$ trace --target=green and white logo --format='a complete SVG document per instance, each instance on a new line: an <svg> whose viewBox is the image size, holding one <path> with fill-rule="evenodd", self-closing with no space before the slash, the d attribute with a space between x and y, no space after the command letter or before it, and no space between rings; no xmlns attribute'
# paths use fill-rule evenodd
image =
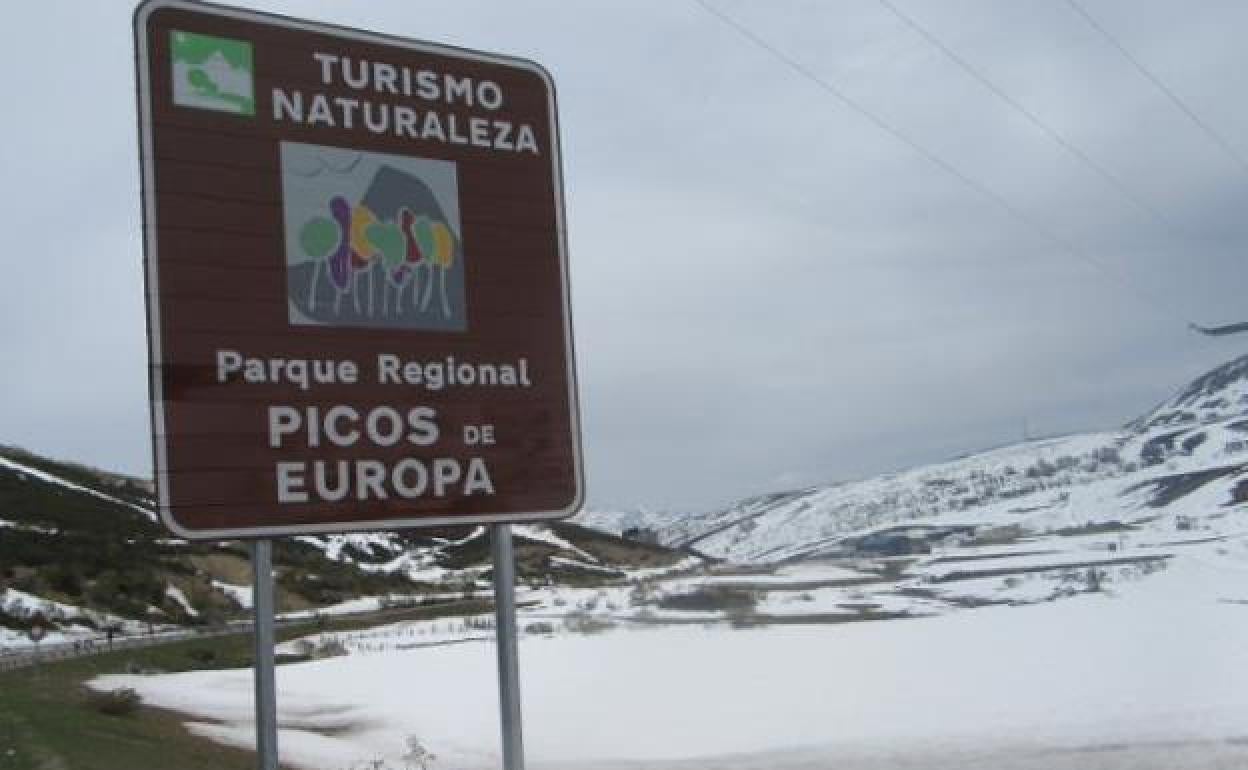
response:
<svg viewBox="0 0 1248 770"><path fill-rule="evenodd" d="M174 104L181 106L227 112L249 116L255 115L253 68L253 48L250 42L173 30L171 34L171 50Z"/></svg>

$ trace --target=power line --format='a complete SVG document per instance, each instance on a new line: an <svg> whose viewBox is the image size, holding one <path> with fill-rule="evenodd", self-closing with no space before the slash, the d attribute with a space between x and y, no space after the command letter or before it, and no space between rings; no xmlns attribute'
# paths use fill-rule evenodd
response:
<svg viewBox="0 0 1248 770"><path fill-rule="evenodd" d="M1134 283L1126 273L1111 268L1029 215L993 189L965 174L950 162L928 149L829 81L814 72L730 16L710 4L709 0L691 0L697 5L749 41L767 52L797 73L892 137L905 145L932 164L949 174L977 193L993 202L1010 216L1070 256L1087 264L1112 281L1116 281L1145 306L1178 320L1186 327L1195 326L1194 322Z"/></svg>
<svg viewBox="0 0 1248 770"><path fill-rule="evenodd" d="M1158 77L1153 73L1136 57L1105 27L1101 24L1076 0L1065 0L1069 7L1104 38L1146 79L1151 83L1197 126L1202 132L1245 171L1248 172L1248 160L1235 149L1226 139L1204 120Z"/></svg>
<svg viewBox="0 0 1248 770"><path fill-rule="evenodd" d="M1143 212L1170 229L1177 229L1176 225L1157 208L1135 193L1118 177L1009 94L911 16L904 12L889 0L876 1L941 52L961 69L1022 116L1064 150L1082 163Z"/></svg>

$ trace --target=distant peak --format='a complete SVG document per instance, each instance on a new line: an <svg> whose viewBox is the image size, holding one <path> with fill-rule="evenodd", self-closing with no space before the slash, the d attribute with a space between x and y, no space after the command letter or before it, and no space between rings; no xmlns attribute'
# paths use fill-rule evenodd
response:
<svg viewBox="0 0 1248 770"><path fill-rule="evenodd" d="M1127 428L1138 431L1160 426L1204 422L1248 412L1248 355L1244 355L1221 365L1194 379L1174 396L1152 411L1129 424Z"/></svg>

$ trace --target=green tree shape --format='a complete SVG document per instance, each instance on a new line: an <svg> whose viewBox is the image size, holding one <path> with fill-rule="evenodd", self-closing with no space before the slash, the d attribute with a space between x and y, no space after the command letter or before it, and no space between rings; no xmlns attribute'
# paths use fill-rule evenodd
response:
<svg viewBox="0 0 1248 770"><path fill-rule="evenodd" d="M365 228L365 237L380 256L384 275L388 278L395 270L403 265L405 257L405 242L401 228L393 222L374 222ZM383 280L383 315L389 315L389 296L390 280ZM396 294L395 307L398 313L401 291Z"/></svg>
<svg viewBox="0 0 1248 770"><path fill-rule="evenodd" d="M298 240L303 253L315 260L313 277L309 287L309 311L315 311L316 291L321 275L322 265L338 244L341 236L339 225L330 218L318 216L308 221L301 227Z"/></svg>

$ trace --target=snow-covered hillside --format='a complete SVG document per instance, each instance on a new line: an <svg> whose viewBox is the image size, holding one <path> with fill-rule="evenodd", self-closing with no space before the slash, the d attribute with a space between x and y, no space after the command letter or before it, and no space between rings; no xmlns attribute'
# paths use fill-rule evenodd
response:
<svg viewBox="0 0 1248 770"><path fill-rule="evenodd" d="M250 557L244 543L191 543L170 537L155 517L150 483L0 446L0 649L30 645L31 626L47 627L49 644L104 635L106 627L128 634L150 629L217 626L244 615L250 607ZM324 535L277 539L274 552L279 610L297 614L369 611L391 606L489 594L491 565L488 532L483 526L428 530ZM585 586L624 580L634 575L686 566L688 556L657 545L636 542L569 524L559 522L514 527L517 571L524 583Z"/></svg>
<svg viewBox="0 0 1248 770"><path fill-rule="evenodd" d="M650 528L668 545L688 546L708 555L744 563L771 562L853 552L865 536L909 538L914 541L1006 527L1023 534L1040 534L1083 527L1144 527L1164 531L1219 528L1248 496L1244 465L1248 462L1248 357L1241 357L1201 376L1165 403L1121 429L1026 442L906 471L861 480L751 498L719 511L675 517L665 514L648 518L629 513L629 525ZM588 523L613 529L609 514L596 514Z"/></svg>

